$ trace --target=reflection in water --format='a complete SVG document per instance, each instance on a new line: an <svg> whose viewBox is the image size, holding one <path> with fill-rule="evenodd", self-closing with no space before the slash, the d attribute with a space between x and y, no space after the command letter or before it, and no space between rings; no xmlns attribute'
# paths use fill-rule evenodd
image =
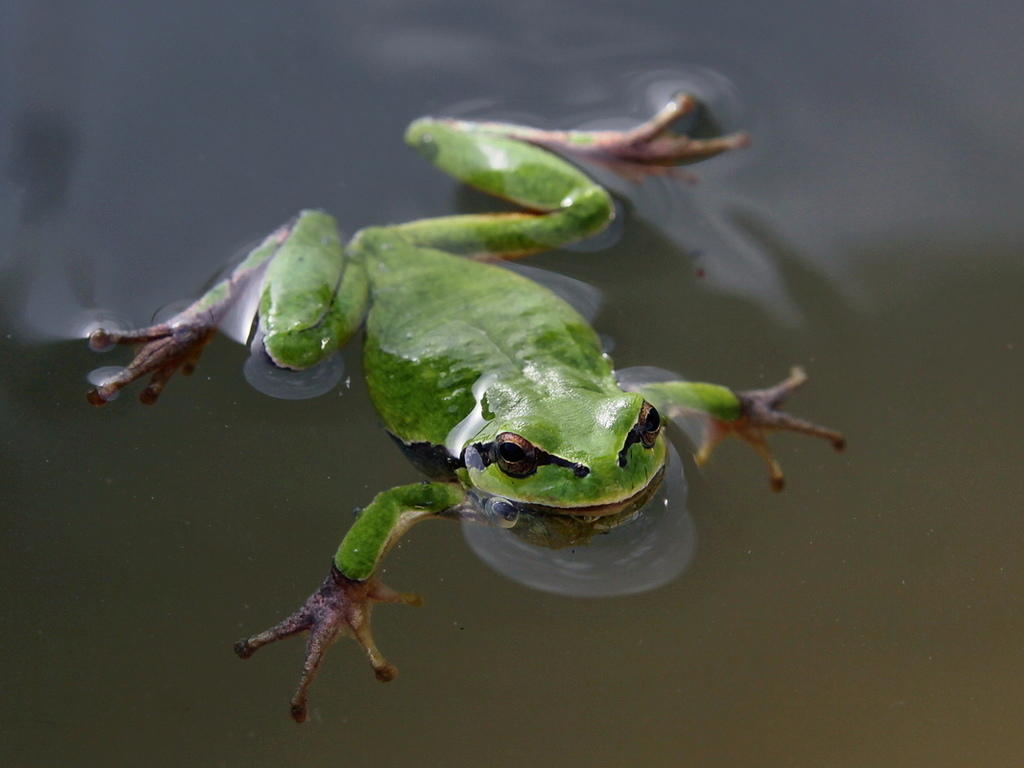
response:
<svg viewBox="0 0 1024 768"><path fill-rule="evenodd" d="M752 162L752 150L726 153L696 170L683 170L674 178L651 178L641 185L625 183L610 172L587 168L601 183L627 198L636 215L657 223L661 230L688 253L700 255L702 277L709 288L755 301L781 321L792 323L799 319L799 313L782 278L776 255L734 222L728 212L758 210L742 198L733 182L720 187L717 180L729 177ZM622 114L644 114L661 105L680 91L696 94L704 107L685 117L674 128L698 138L729 133L738 130L751 131L756 149L760 132L757 120L736 86L726 75L703 66L689 65L628 71L614 86L616 92L633 100ZM580 129L623 128L635 122L627 117L609 118L606 113L579 123Z"/></svg>
<svg viewBox="0 0 1024 768"><path fill-rule="evenodd" d="M341 381L345 374L345 364L341 352L336 352L310 368L300 371L282 368L272 362L264 349L262 335L257 332L250 345L250 354L245 363L243 369L245 379L256 390L271 397L288 400L297 400L314 398L329 392Z"/></svg>
<svg viewBox="0 0 1024 768"><path fill-rule="evenodd" d="M47 218L63 209L78 150L77 134L66 116L53 108L36 108L23 113L15 123L8 172L10 178L24 190L20 219L25 224L34 224Z"/></svg>
<svg viewBox="0 0 1024 768"><path fill-rule="evenodd" d="M673 580L686 568L696 552L696 532L692 518L686 508L687 486L678 455L670 443L664 477L659 488L640 510L629 510L607 518L584 518L531 512L521 508L514 526L486 525L469 520L463 522L464 536L475 553L496 571L519 583L542 591L576 597L599 597L638 593L656 588Z"/></svg>
<svg viewBox="0 0 1024 768"><path fill-rule="evenodd" d="M77 339L86 340L92 332L101 328L111 331L127 331L137 326L125 315L113 309L83 306L70 281L72 277L66 265L52 264L39 260L25 267L33 273L26 279L28 284L21 302L19 315L15 321L20 338L28 342L47 343Z"/></svg>

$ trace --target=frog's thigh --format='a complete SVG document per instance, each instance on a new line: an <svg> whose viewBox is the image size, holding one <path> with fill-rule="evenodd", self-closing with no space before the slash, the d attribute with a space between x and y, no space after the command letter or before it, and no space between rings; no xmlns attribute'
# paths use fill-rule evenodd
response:
<svg viewBox="0 0 1024 768"><path fill-rule="evenodd" d="M411 222L395 227L409 242L458 254L508 257L547 250L592 235L604 228L614 215L614 208L607 192L574 166L550 152L517 140L464 128L451 121L422 119L414 122L407 131L406 141L443 171L482 191L525 207L530 213L504 213L451 216Z"/></svg>
<svg viewBox="0 0 1024 768"><path fill-rule="evenodd" d="M296 369L308 368L328 356L345 343L358 328L365 314L368 302L368 283L364 265L344 247L334 217L319 211L302 211L292 233L268 267L259 302L259 322L267 354L278 366Z"/></svg>

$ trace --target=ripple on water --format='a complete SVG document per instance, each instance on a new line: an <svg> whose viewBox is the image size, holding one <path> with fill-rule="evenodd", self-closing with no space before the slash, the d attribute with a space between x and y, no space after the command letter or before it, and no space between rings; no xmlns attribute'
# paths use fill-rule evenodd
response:
<svg viewBox="0 0 1024 768"><path fill-rule="evenodd" d="M272 362L263 347L262 336L257 335L250 345L250 354L243 367L244 378L256 390L271 397L288 400L310 399L323 395L335 388L345 375L345 367L342 355L338 351L309 369L298 371L282 368Z"/></svg>

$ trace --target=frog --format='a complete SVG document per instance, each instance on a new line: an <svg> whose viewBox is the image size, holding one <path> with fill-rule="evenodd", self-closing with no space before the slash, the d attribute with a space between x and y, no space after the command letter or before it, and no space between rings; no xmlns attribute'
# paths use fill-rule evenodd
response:
<svg viewBox="0 0 1024 768"><path fill-rule="evenodd" d="M192 373L203 350L244 294L257 290L252 341L272 366L293 372L320 366L362 330L363 369L369 396L384 428L427 479L381 491L361 510L338 545L323 581L292 615L235 643L234 652L244 660L269 643L306 633L306 645L299 681L288 706L295 722L307 719L309 689L330 645L344 635L360 644L378 681L392 681L398 671L378 649L371 631L371 609L378 603L420 605L418 594L395 591L380 579L382 559L411 528L426 520L463 520L524 531L532 543L558 547L560 539L537 531L574 530L573 542L635 518L664 477L666 458L665 420L687 414L701 419L705 429L694 460L704 466L719 443L731 436L748 443L766 465L772 489L782 490L785 477L765 438L770 432L789 431L820 438L843 450L843 434L781 410L783 401L808 379L800 367L775 386L747 391L702 381L621 382L597 332L577 310L547 287L503 266L503 262L561 247L601 233L617 214L611 194L584 170L590 162L633 181L677 174L683 166L747 146L746 132L697 137L675 126L704 107L697 97L681 92L646 120L627 130L552 130L507 123L424 116L408 125L404 141L432 164L467 185L520 207L518 211L451 215L364 228L345 242L333 216L321 210L304 210L266 236L230 272L186 308L167 319L136 330L94 329L87 340L97 352L122 344L136 347L129 365L86 392L90 404L103 406L134 380L150 376L138 399L152 405L175 373Z"/></svg>

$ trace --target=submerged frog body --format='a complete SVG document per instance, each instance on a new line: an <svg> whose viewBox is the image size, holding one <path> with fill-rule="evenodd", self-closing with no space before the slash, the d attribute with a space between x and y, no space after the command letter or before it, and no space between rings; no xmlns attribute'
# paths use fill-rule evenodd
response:
<svg viewBox="0 0 1024 768"><path fill-rule="evenodd" d="M393 591L376 577L383 556L412 525L430 518L467 519L513 527L522 511L532 540L543 540L542 530L571 532L574 541L586 541L588 521L605 520L605 527L630 518L661 481L666 453L661 414L703 414L708 428L696 460L705 462L716 444L731 433L750 443L768 464L773 488L782 488L782 473L763 440L766 430L786 429L822 437L841 449L842 436L777 410L782 400L806 379L797 368L785 382L766 390L740 393L716 384L673 381L621 388L595 331L575 309L538 283L482 259L506 259L553 248L600 232L615 214L608 192L550 150L602 163L630 179L661 172L744 145L744 134L697 140L671 132L671 123L698 104L683 94L638 128L624 132L553 132L506 124L420 118L409 127L405 141L443 170L481 190L523 206L527 212L450 216L362 230L344 244L330 214L306 210L268 236L224 279L184 311L164 323L125 334L98 330L89 337L94 349L121 342L140 345L130 366L89 392L89 401L100 406L133 379L153 375L140 399L152 403L178 368L189 371L227 313L252 287L259 287L257 338L275 367L299 370L318 365L365 325L364 368L371 398L387 430L432 480L383 491L366 507L340 543L326 580L295 613L269 630L239 641L235 650L244 659L270 641L308 631L306 662L290 710L297 721L305 719L307 692L326 648L341 634L350 634L363 646L379 680L389 680L397 673L376 648L368 624L373 602L418 603L417 596ZM567 525L543 525L542 521L566 520Z"/></svg>

